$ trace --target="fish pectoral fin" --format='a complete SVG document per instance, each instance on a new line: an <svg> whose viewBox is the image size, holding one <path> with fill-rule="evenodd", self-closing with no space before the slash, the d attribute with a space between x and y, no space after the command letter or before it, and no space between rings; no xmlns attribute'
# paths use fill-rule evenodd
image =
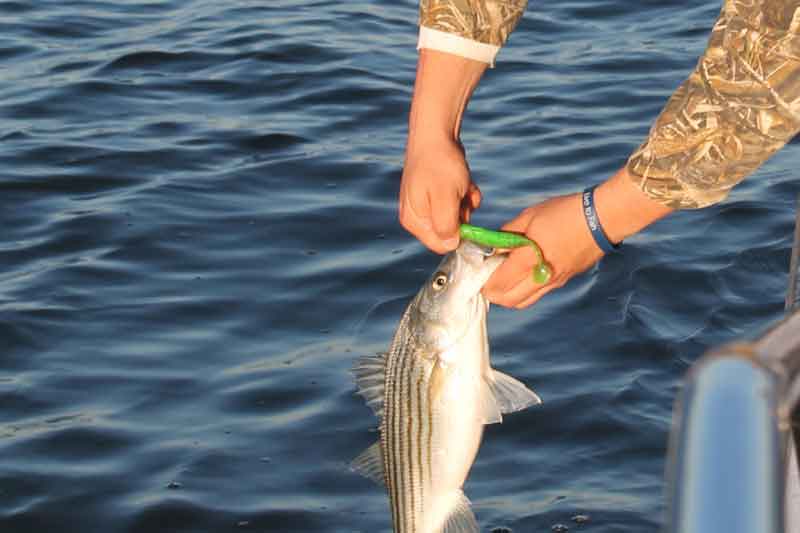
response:
<svg viewBox="0 0 800 533"><path fill-rule="evenodd" d="M376 442L350 462L350 469L375 482L380 485L385 485L385 481L383 465L383 459L380 446L380 442Z"/></svg>
<svg viewBox="0 0 800 533"><path fill-rule="evenodd" d="M475 517L470 507L470 503L462 491L459 490L450 495L454 503L449 514L445 517L442 530L443 533L481 533Z"/></svg>
<svg viewBox="0 0 800 533"><path fill-rule="evenodd" d="M380 354L366 356L362 357L357 361L352 370L357 386L357 391L365 400L367 404L373 411L380 420L383 414L384 396L384 381L386 361L386 353L378 353Z"/></svg>
<svg viewBox="0 0 800 533"><path fill-rule="evenodd" d="M498 408L501 413L512 413L542 402L541 398L533 391L516 379L508 375L491 368L490 375L486 380Z"/></svg>
<svg viewBox="0 0 800 533"><path fill-rule="evenodd" d="M502 422L502 413L499 404L488 380L484 380L481 390L480 397L480 419L483 424L492 424Z"/></svg>

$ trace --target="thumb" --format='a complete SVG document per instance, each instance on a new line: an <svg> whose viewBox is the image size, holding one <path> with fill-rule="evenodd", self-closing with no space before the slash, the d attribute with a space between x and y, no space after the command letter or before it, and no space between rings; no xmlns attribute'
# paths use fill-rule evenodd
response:
<svg viewBox="0 0 800 533"><path fill-rule="evenodd" d="M502 231L507 231L517 233L526 234L533 220L536 216L536 206L525 208L516 218L505 223L501 228Z"/></svg>
<svg viewBox="0 0 800 533"><path fill-rule="evenodd" d="M450 250L454 249L458 246L459 240L459 202L457 198L446 195L431 198L431 215L433 230L442 242L443 245Z"/></svg>

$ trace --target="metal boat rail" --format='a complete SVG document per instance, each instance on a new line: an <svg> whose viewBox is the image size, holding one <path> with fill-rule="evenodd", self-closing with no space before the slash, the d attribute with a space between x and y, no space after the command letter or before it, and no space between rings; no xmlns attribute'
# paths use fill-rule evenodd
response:
<svg viewBox="0 0 800 533"><path fill-rule="evenodd" d="M668 504L665 533L800 533L800 473L798 467L797 446L800 424L791 424L797 418L800 393L800 311L795 304L798 260L800 252L800 213L799 209L791 264L789 289L786 301L787 316L755 341L724 346L707 353L690 369L675 408L667 472L667 494Z"/></svg>

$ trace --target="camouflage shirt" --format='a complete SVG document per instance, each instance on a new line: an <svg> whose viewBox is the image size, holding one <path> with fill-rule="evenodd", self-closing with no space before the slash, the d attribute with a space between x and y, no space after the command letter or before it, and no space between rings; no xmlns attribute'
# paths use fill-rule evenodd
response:
<svg viewBox="0 0 800 533"><path fill-rule="evenodd" d="M692 73L673 94L651 128L649 135L627 162L627 169L634 182L650 197L673 208L700 208L721 201L735 185L755 170L800 130L800 0L725 0L720 16L712 30L708 45ZM527 0L420 0L420 48L432 48L491 63L522 15Z"/></svg>

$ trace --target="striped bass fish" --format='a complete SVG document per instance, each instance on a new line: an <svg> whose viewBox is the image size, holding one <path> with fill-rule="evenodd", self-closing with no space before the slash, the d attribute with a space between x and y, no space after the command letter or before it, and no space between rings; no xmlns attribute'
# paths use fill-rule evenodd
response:
<svg viewBox="0 0 800 533"><path fill-rule="evenodd" d="M394 533L474 533L480 530L462 488L480 445L484 424L500 422L503 415L541 402L539 397L516 379L492 369L490 363L486 320L489 304L479 291L504 258L492 250L466 241L444 258L436 271L405 309L387 354L361 358L354 369L358 391L380 419L380 440L357 457L351 465L354 470L386 486L389 497Z"/></svg>

